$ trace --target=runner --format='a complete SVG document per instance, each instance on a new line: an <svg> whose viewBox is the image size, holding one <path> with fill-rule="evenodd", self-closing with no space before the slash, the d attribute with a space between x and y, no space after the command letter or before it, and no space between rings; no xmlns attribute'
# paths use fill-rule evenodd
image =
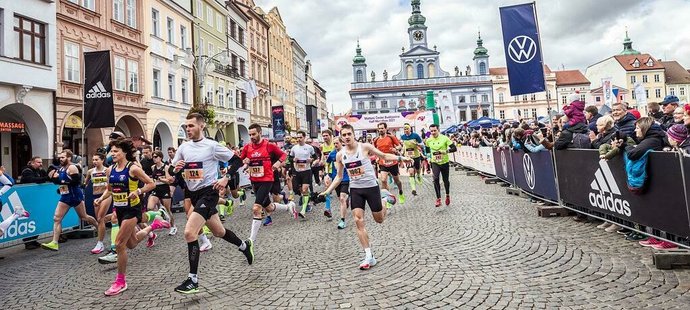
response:
<svg viewBox="0 0 690 310"><path fill-rule="evenodd" d="M41 247L48 250L57 251L59 250L58 240L62 231L62 221L69 208L74 208L80 219L87 222L94 227L98 227L98 223L96 219L86 213L83 191L81 187L82 181L82 177L76 165L71 162L73 154L70 150L65 149L59 155L59 159L60 165L59 169L51 171L49 175L53 182L58 185L58 192L61 196L54 214L53 236L51 242L42 244Z"/></svg>
<svg viewBox="0 0 690 310"><path fill-rule="evenodd" d="M0 238L5 234L5 232L14 221L21 219L28 218L30 214L23 207L20 200L12 201L14 212L0 223ZM11 188L14 184L14 180L10 176L6 174L4 166L0 166L0 212L2 209L4 204L3 197Z"/></svg>
<svg viewBox="0 0 690 310"><path fill-rule="evenodd" d="M280 182L276 182L274 174L281 166L282 162L286 160L287 155L276 146L261 138L262 128L257 124L252 124L249 128L250 142L243 147L240 157L248 167L250 180L252 184L256 199L252 208L253 220L252 220L250 240L253 244L256 240L259 228L262 224L262 209L269 215L276 210L290 211L296 219L295 204L291 202L286 205L275 202L271 202L270 194L276 195L280 194Z"/></svg>
<svg viewBox="0 0 690 310"><path fill-rule="evenodd" d="M168 155L168 174L173 178L173 182L170 185L170 196L174 199L177 186L180 186L181 190L186 190L186 184L183 179L181 172L176 174L174 171L174 165L171 163L176 153L176 149L174 147L170 147L167 149ZM171 227L168 234L171 235L175 235L177 232L177 228L174 222L173 213L170 209L170 221ZM184 198L182 203L184 204Z"/></svg>
<svg viewBox="0 0 690 310"><path fill-rule="evenodd" d="M441 198L439 174L441 174L443 178L444 187L446 195L445 204L450 205L449 160L448 151L452 144L452 141L446 136L440 133L438 125L432 124L430 127L431 136L426 139L426 146L429 148L428 152L431 157L430 161L433 174L434 187L437 199L435 206L440 208L441 204Z"/></svg>
<svg viewBox="0 0 690 310"><path fill-rule="evenodd" d="M405 203L405 197L402 188L402 184L399 178L399 172L398 161L394 160L385 160L379 157L379 173L378 177L380 181L382 190L383 189L389 190L388 179L389 174L393 176L393 180L398 188L399 195L398 196L400 203ZM373 141L376 148L382 152L394 155L398 153L398 149L401 145L398 139L387 131L387 124L383 122L377 125L378 133L378 137Z"/></svg>
<svg viewBox="0 0 690 310"><path fill-rule="evenodd" d="M302 218L305 218L308 204L310 199L309 190L312 185L312 176L311 163L316 155L314 147L305 143L306 135L305 131L298 131L298 144L293 146L290 152L290 157L293 158L293 162L295 171L293 187L294 187L295 194L301 195L301 210L298 215Z"/></svg>
<svg viewBox="0 0 690 310"><path fill-rule="evenodd" d="M330 155L335 148L335 145L333 141L333 132L329 129L325 129L327 130L322 131L322 137L324 141L321 146L322 153L321 160L321 164L324 168L324 183L325 187L329 186L332 179L331 174L333 170L333 165L328 160ZM332 216L331 209L331 195L327 195L325 198L325 207L324 214L329 220Z"/></svg>
<svg viewBox="0 0 690 310"><path fill-rule="evenodd" d="M275 212L276 206L280 206L281 209L283 205L288 205L288 210L292 213L294 218L294 210L295 206L294 202L288 200L287 195L282 191L281 174L281 170L284 169L284 163L279 162L280 158L280 155L274 155L271 159L271 164L274 165L278 162L281 165L279 169L275 169L275 166L272 167L274 180L271 189L271 193L273 198L274 206L269 213L268 208L264 209L266 216L263 223L263 226L268 226L272 225L272 220L271 215L274 210Z"/></svg>
<svg viewBox="0 0 690 310"><path fill-rule="evenodd" d="M120 138L110 142L110 151L112 156L113 164L107 171L107 183L106 190L97 201L99 203L108 199L112 196L113 203L120 228L115 241L117 256L117 274L115 280L111 285L109 289L104 292L106 296L115 296L128 289L125 276L128 259L127 249L133 249L154 230L166 227L162 221L157 220L151 225L139 231L137 224L141 223L145 215L148 220L149 215L142 214L140 197L146 192L150 191L155 187L154 183L139 166L133 164L135 148L131 140ZM139 180L145 184L142 188L138 188Z"/></svg>
<svg viewBox="0 0 690 310"><path fill-rule="evenodd" d="M349 190L349 176L347 171L343 171L343 177L341 183L335 188L336 194L340 203L340 213L341 217L337 227L340 229L346 228L345 218L348 206ZM328 182L326 187L330 186L330 181L334 179L337 174L337 170L333 163L335 162L337 153L341 151L343 142L340 138L336 138L334 144L334 148L327 157L327 161L329 168L330 166L329 173L326 177ZM330 194L325 196L328 200Z"/></svg>
<svg viewBox="0 0 690 310"><path fill-rule="evenodd" d="M111 234L111 248L114 249L115 243L115 237L119 228L117 228L117 223L111 215L112 211L112 199L105 200L97 204L96 202L102 195L105 191L107 186L107 169L104 165L106 157L103 153L98 153L92 157L93 167L87 172L84 184L92 183L92 190L94 201L93 205L95 209L96 219L98 221L97 234L97 244L91 251L92 254L99 254L103 252L105 248L103 242L105 235L105 225L106 221L111 221L113 223Z"/></svg>
<svg viewBox="0 0 690 310"><path fill-rule="evenodd" d="M219 161L228 162L234 155L228 148L212 140L203 137L202 133L206 125L204 117L196 112L187 116L186 131L190 141L181 144L173 160L175 164L175 172L184 171L185 179L193 207L186 224L184 234L188 247L188 255L190 270L188 278L180 285L175 288L176 292L187 294L199 292L197 275L200 256L200 249L198 241L198 234L204 225L208 225L214 236L219 237L237 246L245 256L249 264L254 262L253 244L251 240L242 241L231 231L223 226L217 213L216 205L219 199L218 190L227 186L228 178L224 176L218 180Z"/></svg>
<svg viewBox="0 0 690 310"><path fill-rule="evenodd" d="M409 181L412 191L412 195L417 196L416 185L417 183L421 184L422 179L420 173L422 154L420 153L420 149L423 144L423 142L420 136L412 131L410 124L405 123L404 126L404 133L401 137L405 154L404 155L413 159L413 163L407 165L407 169L409 176Z"/></svg>
<svg viewBox="0 0 690 310"><path fill-rule="evenodd" d="M365 258L359 266L360 270L367 270L377 264L370 247L369 239L364 222L364 207L368 204L374 219L377 223L383 223L387 212L383 207L382 199L385 199L386 203L390 203L395 200L389 195L382 196L382 191L375 176L374 169L369 160L369 155L375 155L386 161L399 161L410 162L409 158L382 152L369 144L355 142L353 126L346 124L341 127L341 136L344 140L345 146L336 156L335 164L337 169L337 175L329 187L320 195L327 195L337 187L343 179L343 170L347 169L350 179L350 202L359 240L365 252Z"/></svg>
<svg viewBox="0 0 690 310"><path fill-rule="evenodd" d="M159 210L161 205L167 213L166 214L172 215L171 202L172 204L172 196L170 190L170 185L174 180L174 176L171 176L169 170L169 165L166 164L163 159L163 153L160 151L154 151L152 157L153 161L152 170L152 175L151 177L155 184L155 188L148 197L147 207L149 211ZM155 235L149 239L148 247L153 247L156 237ZM174 223L174 218L171 216L166 216L173 228Z"/></svg>

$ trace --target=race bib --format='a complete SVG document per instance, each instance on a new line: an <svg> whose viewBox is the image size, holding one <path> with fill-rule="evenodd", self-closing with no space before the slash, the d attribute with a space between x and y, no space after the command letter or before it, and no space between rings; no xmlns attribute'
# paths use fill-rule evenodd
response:
<svg viewBox="0 0 690 310"><path fill-rule="evenodd" d="M389 166L393 165L395 161L389 160L385 160L383 164L385 166Z"/></svg>
<svg viewBox="0 0 690 310"><path fill-rule="evenodd" d="M413 157L415 153L415 149L414 149L408 148L410 149L406 149L406 153L407 157Z"/></svg>
<svg viewBox="0 0 690 310"><path fill-rule="evenodd" d="M442 161L443 159L443 154L440 152L435 152L434 151L433 156L434 161Z"/></svg>
<svg viewBox="0 0 690 310"><path fill-rule="evenodd" d="M203 163L201 162L193 162L189 163L185 164L184 176L185 180L190 181L199 181L203 180Z"/></svg>
<svg viewBox="0 0 690 310"><path fill-rule="evenodd" d="M60 195L66 195L70 193L68 185L60 185L58 189Z"/></svg>
<svg viewBox="0 0 690 310"><path fill-rule="evenodd" d="M117 207L127 207L129 204L128 198L128 194L126 192L124 193L114 193L112 194L113 200L113 205Z"/></svg>
<svg viewBox="0 0 690 310"><path fill-rule="evenodd" d="M296 160L295 162L295 166L297 170L306 170L307 168L307 160Z"/></svg>
<svg viewBox="0 0 690 310"><path fill-rule="evenodd" d="M93 177L92 180L93 187L101 187L106 186L107 180L107 178L105 177Z"/></svg>
<svg viewBox="0 0 690 310"><path fill-rule="evenodd" d="M361 178L364 174L364 172L361 161L357 161L355 162L351 162L346 164L346 167L349 177L354 180Z"/></svg>
<svg viewBox="0 0 690 310"><path fill-rule="evenodd" d="M259 160L260 161L251 161L248 166L248 168L249 176L253 178L260 178L264 176L265 175L264 170L263 162Z"/></svg>

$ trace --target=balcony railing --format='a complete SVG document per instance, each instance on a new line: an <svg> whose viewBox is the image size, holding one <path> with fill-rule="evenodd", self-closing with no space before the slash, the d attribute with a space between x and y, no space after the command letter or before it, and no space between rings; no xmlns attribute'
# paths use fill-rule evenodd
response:
<svg viewBox="0 0 690 310"><path fill-rule="evenodd" d="M240 76L238 72L238 68L236 67L232 67L231 65L225 66L224 66L218 61L214 59L212 60L215 66L215 68L214 72L220 74L233 78L239 78Z"/></svg>

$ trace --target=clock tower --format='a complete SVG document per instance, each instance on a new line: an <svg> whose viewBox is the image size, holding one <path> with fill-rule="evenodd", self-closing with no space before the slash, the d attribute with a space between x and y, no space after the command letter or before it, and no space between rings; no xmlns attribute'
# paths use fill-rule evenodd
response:
<svg viewBox="0 0 690 310"><path fill-rule="evenodd" d="M419 46L427 47L427 28L425 25L426 18L421 14L420 3L421 0L411 0L412 10L412 14L408 20L409 27L408 28L408 33L410 44L410 49Z"/></svg>

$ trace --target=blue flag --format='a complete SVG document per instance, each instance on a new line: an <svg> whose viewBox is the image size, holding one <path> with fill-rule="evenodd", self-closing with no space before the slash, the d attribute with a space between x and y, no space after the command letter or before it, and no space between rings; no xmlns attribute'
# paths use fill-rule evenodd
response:
<svg viewBox="0 0 690 310"><path fill-rule="evenodd" d="M543 64L539 34L536 18L535 3L517 5L499 8L500 13L506 61L510 87L511 96L514 96L545 91L545 84Z"/></svg>

